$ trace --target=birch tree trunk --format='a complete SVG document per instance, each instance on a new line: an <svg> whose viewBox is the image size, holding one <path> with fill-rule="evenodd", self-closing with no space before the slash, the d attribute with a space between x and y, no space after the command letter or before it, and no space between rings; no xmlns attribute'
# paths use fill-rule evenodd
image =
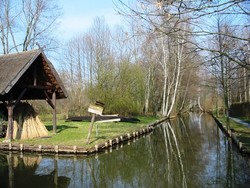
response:
<svg viewBox="0 0 250 188"><path fill-rule="evenodd" d="M163 57L162 63L161 63L164 75L163 89L162 108L162 116L166 116L167 112L168 101L167 98L168 94L167 93L167 82L168 74L167 57L167 53L165 49L164 38L162 34L162 39L161 41Z"/></svg>
<svg viewBox="0 0 250 188"><path fill-rule="evenodd" d="M148 72L146 79L146 83L145 94L145 108L144 112L147 114L149 111L149 104L150 92L151 88L150 85L151 87L150 83L151 75L151 70L149 65Z"/></svg>
<svg viewBox="0 0 250 188"><path fill-rule="evenodd" d="M176 35L178 35L176 39L176 49L174 50L175 54L174 61L170 61L170 59L167 60L167 55L170 54L172 48L170 46L170 41L171 39L169 37L167 38L168 42L168 50L167 52L165 46L164 41L164 37L162 37L161 45L162 45L163 56L162 65L164 77L163 85L162 112L162 116L167 117L169 117L172 111L176 101L176 99L178 88L180 82L180 78L181 66L183 59L183 51L184 45L183 47L184 40L179 38L179 34ZM172 62L174 65L172 66L174 66L173 70L170 69Z"/></svg>

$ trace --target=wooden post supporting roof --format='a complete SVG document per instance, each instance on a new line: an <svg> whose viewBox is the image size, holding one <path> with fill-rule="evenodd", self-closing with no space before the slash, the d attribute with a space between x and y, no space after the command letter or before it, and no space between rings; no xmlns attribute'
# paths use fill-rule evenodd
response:
<svg viewBox="0 0 250 188"><path fill-rule="evenodd" d="M6 140L11 141L13 138L13 106L12 101L9 101L8 106L7 104L8 114L8 131L7 135Z"/></svg>
<svg viewBox="0 0 250 188"><path fill-rule="evenodd" d="M0 55L0 99L7 107L10 119L9 122L10 128L13 123L13 110L18 102L21 100L46 100L53 109L53 132L56 133L56 99L62 99L67 98L67 93L65 87L60 79L58 74L52 64L47 58L41 49L36 50L22 52L4 55ZM10 133L8 137L12 137Z"/></svg>
<svg viewBox="0 0 250 188"><path fill-rule="evenodd" d="M56 119L57 121L56 116L56 93L54 90L52 97L52 101L54 105L53 112L53 133L56 134L56 129L57 125L55 124L57 123Z"/></svg>
<svg viewBox="0 0 250 188"><path fill-rule="evenodd" d="M13 138L13 134L14 126L13 128L14 120L13 113L14 115L13 111L15 107L20 101L23 96L27 90L27 88L24 88L23 90L14 102L12 98L12 94L11 93L9 99L8 103L6 103L3 101L6 106L8 113L8 132L6 136L6 140L11 141Z"/></svg>
<svg viewBox="0 0 250 188"><path fill-rule="evenodd" d="M53 133L56 134L56 91L54 91L52 95L52 100L49 96L48 94L44 89L44 95L45 93L47 103L50 105L53 110Z"/></svg>

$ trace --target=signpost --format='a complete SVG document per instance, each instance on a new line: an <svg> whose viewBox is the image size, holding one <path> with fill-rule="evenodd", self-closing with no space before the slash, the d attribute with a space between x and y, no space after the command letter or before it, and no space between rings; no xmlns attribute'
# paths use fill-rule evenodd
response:
<svg viewBox="0 0 250 188"><path fill-rule="evenodd" d="M86 144L89 144L89 142L93 126L95 118L95 115L102 115L102 114L104 107L104 103L97 101L96 100L95 104L90 104L89 109L88 107L88 112L92 113L91 123L90 126L87 138Z"/></svg>

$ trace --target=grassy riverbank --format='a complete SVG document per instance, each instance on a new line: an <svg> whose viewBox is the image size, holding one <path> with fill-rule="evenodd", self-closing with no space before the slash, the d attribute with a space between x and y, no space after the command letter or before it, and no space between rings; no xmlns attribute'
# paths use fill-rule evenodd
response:
<svg viewBox="0 0 250 188"><path fill-rule="evenodd" d="M226 121L226 118L220 117L218 118L217 118L222 124L223 125L227 127L228 124L228 128L232 130L232 134L236 137L239 142L242 143L242 149L244 153L244 151L249 154L250 154L250 128L249 128L245 126L240 123L238 123L232 120L229 120L229 122ZM244 118L243 120L245 120Z"/></svg>
<svg viewBox="0 0 250 188"><path fill-rule="evenodd" d="M247 127L241 124L229 119L229 129L232 129L236 132L243 132L250 133L250 128ZM224 117L220 117L218 118L217 118L222 124L226 126L227 124L226 118ZM240 119L246 122L248 122L243 119Z"/></svg>
<svg viewBox="0 0 250 188"><path fill-rule="evenodd" d="M19 143L33 145L49 145L80 146L88 146L90 147L121 135L134 132L134 131L139 130L145 127L150 123L155 121L158 119L155 117L137 117L141 121L138 123L133 123L121 122L113 123L115 122L109 123L104 123L94 124L89 145L86 144L87 137L90 125L90 122L67 122L64 120L59 120L57 123L57 134L54 135L52 132L53 127L51 121L44 122L46 127L49 132L49 137L45 138L40 138L25 140L14 140L13 143ZM0 139L1 142L5 139Z"/></svg>

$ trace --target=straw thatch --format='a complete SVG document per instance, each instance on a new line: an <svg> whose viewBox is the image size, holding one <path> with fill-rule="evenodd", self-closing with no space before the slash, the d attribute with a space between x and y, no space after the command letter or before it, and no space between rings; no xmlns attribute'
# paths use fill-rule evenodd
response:
<svg viewBox="0 0 250 188"><path fill-rule="evenodd" d="M44 125L40 120L36 112L32 106L28 103L20 103L15 107L14 111L14 115L13 132L13 139L29 139L39 137L44 137L48 136L48 132ZM9 130L7 130L7 137L9 133Z"/></svg>
<svg viewBox="0 0 250 188"><path fill-rule="evenodd" d="M42 157L40 156L24 156L20 157L16 155L7 155L7 160L9 165L12 165L10 166L16 168L21 164L19 163L24 164L25 167L37 167L40 163L42 161Z"/></svg>
<svg viewBox="0 0 250 188"><path fill-rule="evenodd" d="M15 101L19 97L21 92L25 89L28 89L22 97L22 100L46 99L47 96L43 95L45 90L51 98L54 90L56 93L57 99L62 99L67 97L67 93L60 78L51 62L47 58L43 52L44 51L40 50L25 51L25 52L9 54L5 55L0 55L0 100L8 101L10 98Z"/></svg>

